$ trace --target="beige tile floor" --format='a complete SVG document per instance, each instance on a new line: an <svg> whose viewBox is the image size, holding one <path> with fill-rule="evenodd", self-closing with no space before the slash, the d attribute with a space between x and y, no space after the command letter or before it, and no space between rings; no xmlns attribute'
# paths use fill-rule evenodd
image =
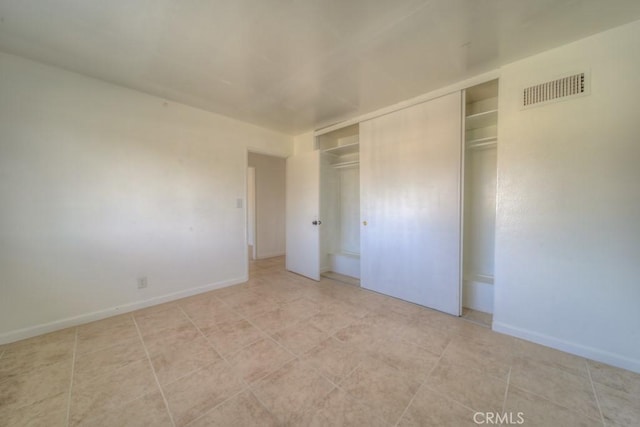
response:
<svg viewBox="0 0 640 427"><path fill-rule="evenodd" d="M640 375L492 332L479 325L329 279L317 283L284 271L282 258L253 262L249 282L212 292L0 347L0 426L279 426L337 426L457 426L474 425L474 412L512 413L512 421L519 421L519 411L527 426L640 426ZM476 421L488 421L476 415Z"/></svg>

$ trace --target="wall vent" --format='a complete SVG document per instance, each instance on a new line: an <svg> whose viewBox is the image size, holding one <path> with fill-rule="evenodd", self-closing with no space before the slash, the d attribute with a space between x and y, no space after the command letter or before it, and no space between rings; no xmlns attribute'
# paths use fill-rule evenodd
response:
<svg viewBox="0 0 640 427"><path fill-rule="evenodd" d="M523 107L525 108L547 103L564 100L588 94L588 74L583 72L540 84L525 88L523 91Z"/></svg>

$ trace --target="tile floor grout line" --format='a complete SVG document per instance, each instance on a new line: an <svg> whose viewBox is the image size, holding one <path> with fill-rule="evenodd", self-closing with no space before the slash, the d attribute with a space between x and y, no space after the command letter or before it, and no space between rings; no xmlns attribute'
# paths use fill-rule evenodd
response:
<svg viewBox="0 0 640 427"><path fill-rule="evenodd" d="M287 348L278 342L266 331L254 324L250 319L243 316L244 319L252 326L261 332L269 339L279 347L283 349L295 358L297 359L299 357ZM240 314L242 317L242 313L237 313ZM278 332L280 331L275 331Z"/></svg>
<svg viewBox="0 0 640 427"><path fill-rule="evenodd" d="M215 345L211 341L202 331L197 325L193 319L187 314L181 306L179 306L180 309L212 349L219 355L229 368L233 371L233 366L225 355L217 349ZM238 376L244 385L243 390L250 389L250 383L241 376ZM258 341L258 340L243 347L232 354L234 354L253 344ZM192 373L202 369L202 367L191 372Z"/></svg>
<svg viewBox="0 0 640 427"><path fill-rule="evenodd" d="M279 347L283 349L290 354L293 358L280 364L274 369L261 377L252 382L247 382L247 388L261 405L277 419L274 414L269 411L268 407L258 396L253 388L253 386L267 377L280 369L287 364L296 360L301 361L298 355L297 355L271 337L268 333L256 325L247 317L245 317L243 313L237 311L222 299L218 298L222 302L230 307L230 309L237 313L251 325L258 330ZM338 386L319 372L314 369L314 371L336 388L338 388ZM323 398L331 392L332 388ZM248 344L245 348L253 344ZM237 351L243 350L241 349Z"/></svg>
<svg viewBox="0 0 640 427"><path fill-rule="evenodd" d="M340 383L341 383L359 367L360 367L361 363L358 363L356 367L355 367L346 375L339 381L337 382L334 381L326 375L319 369L318 369L311 363L309 363L309 368L319 375L321 377L326 380L330 383L336 388L345 391L340 387ZM297 356L297 359L304 363L300 357L304 356L317 347L318 346L314 346L314 347L305 352L299 356ZM331 335L327 339L333 338Z"/></svg>
<svg viewBox="0 0 640 427"><path fill-rule="evenodd" d="M503 403L502 407L502 411L503 415L506 409L506 406L508 395L509 388L510 384L510 379L512 368L510 365L507 377L507 383L504 395Z"/></svg>
<svg viewBox="0 0 640 427"><path fill-rule="evenodd" d="M187 318L205 340L208 344L222 359L228 366L229 368L233 369L233 365L229 361L227 357L219 350L216 347L206 335L202 331L192 318L187 314L181 306L179 306L180 309ZM234 354L253 344L259 340L246 345L232 354ZM242 378L241 378L245 382L246 388L250 385Z"/></svg>
<svg viewBox="0 0 640 427"><path fill-rule="evenodd" d="M278 418L268 407L260 398L256 393L251 387L251 385L250 385L245 389L250 392L253 397L261 404L264 409L268 412L277 420Z"/></svg>
<svg viewBox="0 0 640 427"><path fill-rule="evenodd" d="M75 369L76 354L77 350L78 334L78 327L76 327L75 330L73 353L72 358L72 362L71 375L69 387L67 407L66 421L67 421L66 425L69 427L71 423L70 417L71 405L72 392L74 379Z"/></svg>
<svg viewBox="0 0 640 427"><path fill-rule="evenodd" d="M202 331L197 325L193 319L187 314L181 306L178 306L196 329L214 351L221 357L223 361L231 371L235 373L234 367L229 361L215 346ZM243 391L248 390L252 392L251 387L250 389L251 384L247 381L242 376L238 375L239 379L244 385L241 391L233 395L234 396L238 394ZM219 404L207 411L201 416L203 416L231 398L230 397ZM250 344L237 351L240 351L248 346L254 343ZM264 405L260 400L260 402L264 407ZM218 300L223 301L219 299L219 297Z"/></svg>
<svg viewBox="0 0 640 427"><path fill-rule="evenodd" d="M325 400L334 390L341 390L336 387L332 387L325 393L321 395L321 396L316 403L312 403L310 404L301 411L298 415L303 416L305 413L310 412L313 410L314 413L318 411L319 408L316 405L321 402Z"/></svg>
<svg viewBox="0 0 640 427"><path fill-rule="evenodd" d="M592 380L591 370L587 361L586 359L584 362L587 369L587 371L589 378L592 390L592 391L594 395L600 416L603 426L603 427L606 426L605 418L604 417L599 400L598 395L596 391L593 379Z"/></svg>
<svg viewBox="0 0 640 427"><path fill-rule="evenodd" d="M400 423L404 417L406 413L413 403L416 397L427 381L429 377L430 373L429 373L421 383L404 409L400 415L397 420L392 426L397 427Z"/></svg>
<svg viewBox="0 0 640 427"><path fill-rule="evenodd" d="M225 403L236 397L242 393L248 390L246 387L236 392L213 407L207 410L203 413L197 417L187 423L184 427L187 427L191 425L202 418L216 409Z"/></svg>
<svg viewBox="0 0 640 427"><path fill-rule="evenodd" d="M235 308L229 303L223 299L219 297L214 295L214 299L215 298L224 305L228 307L229 310L238 315L242 318L241 319L245 320L255 327L251 321L249 320L247 316L245 316L243 312ZM262 330L258 328L261 332L262 332Z"/></svg>
<svg viewBox="0 0 640 427"><path fill-rule="evenodd" d="M273 415L276 420L278 417L270 411L267 405L260 399L259 395L252 387L256 385L263 380L287 364L292 362L294 360L290 360L285 362L278 366L278 368L249 384L248 388L247 388L258 401L267 411ZM310 368L315 372L321 377L329 382L333 386L328 392L324 394L320 400L322 400L331 393L334 389L338 388L334 383L323 376L318 372L314 368ZM296 360L300 361L300 359L296 357L295 361Z"/></svg>
<svg viewBox="0 0 640 427"><path fill-rule="evenodd" d="M260 398L258 394L252 388L250 383L247 389L252 395L260 404L264 409L268 412L277 420L278 418L269 408ZM254 382L257 383L257 382L258 381Z"/></svg>
<svg viewBox="0 0 640 427"><path fill-rule="evenodd" d="M422 383L420 388L424 387L433 393L447 400L454 402L459 405L473 412L476 412L476 410L457 400L447 395L441 391L430 386L427 383L428 378L435 369L440 362L444 355L446 351L453 341L453 339L449 339L447 343L443 349L440 355L438 360L427 376L424 382ZM400 418L399 423L402 418Z"/></svg>
<svg viewBox="0 0 640 427"><path fill-rule="evenodd" d="M260 336L256 339L246 344L234 351L229 353L225 356L220 352L217 349L213 343L210 344L219 352L221 356L228 360L232 358L237 354L254 344L264 339L263 335L261 333Z"/></svg>
<svg viewBox="0 0 640 427"><path fill-rule="evenodd" d="M343 389L339 387L335 389L344 393L346 398L359 405L366 408L370 408L370 406L362 400L350 394ZM393 426L393 424L389 424L387 420L378 414L374 412L371 412L371 415L375 418L380 421L384 424L389 426L389 425ZM326 395L328 396L333 390L332 390Z"/></svg>
<svg viewBox="0 0 640 427"><path fill-rule="evenodd" d="M440 363L444 355L446 350L449 346L451 342L451 339L445 347L441 353L438 359L434 365L429 371L420 385L416 390L409 402L403 411L398 419L393 425L397 427L402 420L404 416L413 403L420 390L421 390L428 380L432 373Z"/></svg>
<svg viewBox="0 0 640 427"><path fill-rule="evenodd" d="M244 387L239 391L213 407L206 411L198 417L190 422L188 423L190 424L203 417L214 410L221 405L245 391L249 391L267 411L271 413L261 400L255 394L251 388L251 384L247 381L242 376L238 375L239 378L244 385ZM215 351L216 351L230 370L235 373L233 366L229 361L215 346L202 331L195 322L186 312L181 306L178 306L183 313L209 345ZM214 297L216 298L224 303L220 298ZM247 347L252 344L249 344L242 349ZM232 311L236 311L232 309ZM237 351L243 350L241 349Z"/></svg>
<svg viewBox="0 0 640 427"><path fill-rule="evenodd" d="M276 368L273 370L262 376L251 382L248 382L248 386L251 390L251 386L263 380L267 377L276 372L283 367L288 364L294 361L299 360L296 356L296 358L287 360L278 364Z"/></svg>
<svg viewBox="0 0 640 427"><path fill-rule="evenodd" d="M163 400L171 421L173 427L177 427L175 422L163 389L160 383L157 375L151 361L150 355L141 333L139 326L136 320L134 315L130 315L133 321L140 340L142 344L144 350L153 375Z"/></svg>
<svg viewBox="0 0 640 427"><path fill-rule="evenodd" d="M270 339L278 346L282 348L287 352L295 358L286 361L280 364L274 369L263 376L259 378L252 382L245 381L248 385L247 384L247 388L261 405L270 413L274 416L275 420L279 418L270 411L267 405L261 400L259 396L252 387L267 377L280 369L287 364L292 362L296 360L300 361L299 357L280 344L276 341L266 332L259 328L249 319L245 318L246 321L262 333L266 335L266 337ZM249 346L248 344L245 348Z"/></svg>
<svg viewBox="0 0 640 427"><path fill-rule="evenodd" d="M464 407L470 411L475 413L476 411L475 409L463 403L444 393L437 389L432 388L432 387L425 383L423 387L428 390L432 393L442 398L455 403L460 406Z"/></svg>
<svg viewBox="0 0 640 427"><path fill-rule="evenodd" d="M189 321L196 329L200 335L201 336L203 337L208 344L226 363L230 365L229 361L226 358L216 347L202 331L195 322L186 312L182 307L183 306L178 305L178 307L181 311L186 317ZM219 329L217 325L215 327Z"/></svg>
<svg viewBox="0 0 640 427"><path fill-rule="evenodd" d="M167 386L172 384L186 377L211 365L215 363L215 361L207 364L201 367L192 370L188 372L174 378L170 381L163 385ZM149 393L147 392L138 396L134 399L132 399L132 401Z"/></svg>
<svg viewBox="0 0 640 427"><path fill-rule="evenodd" d="M473 371L500 381L506 381L503 375L499 375L491 372L487 372L480 367L474 366L469 366L457 361L450 361L449 363L459 368L465 369L471 371ZM502 366L506 364L501 362ZM508 368L511 369L511 367Z"/></svg>
<svg viewBox="0 0 640 427"><path fill-rule="evenodd" d="M421 386L421 388L424 387L433 393L447 400L454 402L459 405L475 413L476 409L472 408L469 406L453 398L439 390L432 387L426 384L426 379ZM444 355L447 349L453 341L453 339L450 339L441 353L440 358L436 364L427 377L427 379L440 361ZM461 336L460 334L456 336ZM402 420L400 419L398 422Z"/></svg>
<svg viewBox="0 0 640 427"><path fill-rule="evenodd" d="M529 389L519 385L520 386L513 386L523 391L528 394L530 394L549 403L553 405L564 409L575 414L577 414L585 418L592 420L596 420L601 421L600 419L589 416L582 413L577 409L558 402L536 392L532 391Z"/></svg>
<svg viewBox="0 0 640 427"><path fill-rule="evenodd" d="M347 378L351 376L356 370L362 366L362 363L360 362L347 374L337 382L334 385L341 390L348 394L346 390L344 390L341 386L341 384L343 384ZM331 379L327 379L333 384L334 383Z"/></svg>

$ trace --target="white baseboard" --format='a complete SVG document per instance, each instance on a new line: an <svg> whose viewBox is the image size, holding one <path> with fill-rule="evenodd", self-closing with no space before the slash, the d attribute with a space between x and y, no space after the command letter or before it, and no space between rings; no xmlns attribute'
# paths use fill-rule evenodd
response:
<svg viewBox="0 0 640 427"><path fill-rule="evenodd" d="M0 345L9 343L55 331L126 313L195 295L209 291L226 287L245 282L249 279L247 275L242 277L219 282L155 297L145 300L126 304L67 318L29 327L7 332L0 334Z"/></svg>
<svg viewBox="0 0 640 427"><path fill-rule="evenodd" d="M276 252L272 253L260 254L261 255L256 254L256 258L254 259L259 260L266 259L276 257L283 256L287 253L283 252Z"/></svg>
<svg viewBox="0 0 640 427"><path fill-rule="evenodd" d="M528 330L523 329L499 322L493 321L493 330L502 333L516 337L539 344L586 358L635 372L640 374L640 360L629 358L618 354L612 353L599 349L567 341L543 334Z"/></svg>

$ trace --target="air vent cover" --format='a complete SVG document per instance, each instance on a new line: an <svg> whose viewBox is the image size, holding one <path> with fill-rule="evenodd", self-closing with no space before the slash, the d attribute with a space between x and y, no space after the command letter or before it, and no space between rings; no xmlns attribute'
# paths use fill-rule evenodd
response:
<svg viewBox="0 0 640 427"><path fill-rule="evenodd" d="M588 94L588 74L583 72L555 80L529 87L524 89L523 94L523 108L564 100Z"/></svg>

